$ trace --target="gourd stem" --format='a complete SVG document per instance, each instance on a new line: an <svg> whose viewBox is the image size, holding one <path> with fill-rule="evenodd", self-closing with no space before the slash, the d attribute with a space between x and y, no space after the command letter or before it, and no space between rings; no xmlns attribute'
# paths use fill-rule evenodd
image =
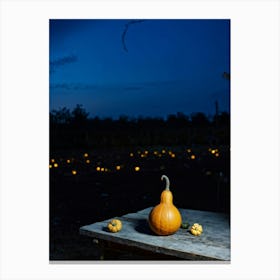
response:
<svg viewBox="0 0 280 280"><path fill-rule="evenodd" d="M166 182L166 186L165 190L170 190L170 183L169 179L166 175L162 175L161 179L163 182L164 178Z"/></svg>

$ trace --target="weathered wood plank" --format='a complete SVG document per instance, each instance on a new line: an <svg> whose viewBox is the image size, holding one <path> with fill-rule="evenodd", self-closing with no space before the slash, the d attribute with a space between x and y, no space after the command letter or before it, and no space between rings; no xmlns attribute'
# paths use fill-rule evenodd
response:
<svg viewBox="0 0 280 280"><path fill-rule="evenodd" d="M168 255L186 259L209 260L217 260L230 261L230 230L228 218L224 215L219 213L193 210L179 209L182 215L183 221L187 221L191 224L197 222L203 225L204 231L202 235L198 237L194 236L184 229L179 229L175 234L168 236L158 236L152 233L148 225L148 216L152 208L150 207L135 213L130 213L120 217L114 217L121 220L123 224L123 229L117 233L111 233L107 231L107 224L110 219L81 227L80 232L81 234L93 237L102 240L116 243L122 245L130 246L149 251Z"/></svg>

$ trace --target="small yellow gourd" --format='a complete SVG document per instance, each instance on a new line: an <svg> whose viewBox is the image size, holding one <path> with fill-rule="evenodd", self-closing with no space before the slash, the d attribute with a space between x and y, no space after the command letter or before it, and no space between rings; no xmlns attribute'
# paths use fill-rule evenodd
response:
<svg viewBox="0 0 280 280"><path fill-rule="evenodd" d="M173 197L172 193L169 188L170 184L168 177L164 174L160 179L166 181L166 186L165 190L161 194L161 198L160 203L152 209L149 215L149 225L152 231L158 235L170 235L176 232L180 228L182 221L181 215L178 209L174 206L173 201Z"/></svg>
<svg viewBox="0 0 280 280"><path fill-rule="evenodd" d="M201 225L197 223L194 223L191 228L190 231L193 235L197 236L201 235L201 234L203 231L203 229Z"/></svg>
<svg viewBox="0 0 280 280"><path fill-rule="evenodd" d="M122 229L122 225L121 221L117 219L114 219L110 221L107 226L109 231L114 233L120 231Z"/></svg>

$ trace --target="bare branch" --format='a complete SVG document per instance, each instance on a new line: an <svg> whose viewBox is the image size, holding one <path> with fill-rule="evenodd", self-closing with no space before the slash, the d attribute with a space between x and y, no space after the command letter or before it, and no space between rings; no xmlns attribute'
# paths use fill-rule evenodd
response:
<svg viewBox="0 0 280 280"><path fill-rule="evenodd" d="M127 23L125 25L122 35L122 43L124 51L128 52L128 50L126 46L125 39L127 32L129 28L129 26L134 24L143 22L145 20L132 20Z"/></svg>

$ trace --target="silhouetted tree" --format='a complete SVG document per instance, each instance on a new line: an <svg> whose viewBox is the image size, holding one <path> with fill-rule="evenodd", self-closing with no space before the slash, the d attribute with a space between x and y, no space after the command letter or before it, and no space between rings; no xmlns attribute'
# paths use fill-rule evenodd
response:
<svg viewBox="0 0 280 280"><path fill-rule="evenodd" d="M229 128L230 122L230 117L228 113L227 112L223 112L218 115L213 117L215 118L212 120L220 125L224 126L228 126Z"/></svg>
<svg viewBox="0 0 280 280"><path fill-rule="evenodd" d="M89 113L87 113L81 104L77 104L75 108L73 109L72 114L73 122L76 123L80 124L85 122L87 120Z"/></svg>
<svg viewBox="0 0 280 280"><path fill-rule="evenodd" d="M209 121L205 114L201 112L197 112L199 113L195 113L191 114L191 118L192 124L193 126L197 126L200 127L209 125Z"/></svg>
<svg viewBox="0 0 280 280"><path fill-rule="evenodd" d="M155 117L143 117L133 118L123 115L116 120L109 118L102 118L96 117L92 118L88 118L89 115L81 105L77 105L71 112L65 107L58 110L54 110L50 112L50 143L53 148L90 148L107 147L127 147L161 145L177 145L200 144L207 144L211 143L224 144L229 143L230 135L230 118L229 114L224 112L217 115L210 121L204 113L194 113L188 116L181 112L168 115L166 119Z"/></svg>
<svg viewBox="0 0 280 280"><path fill-rule="evenodd" d="M66 124L71 122L71 115L70 110L65 107L61 108L63 109L56 110L52 110L50 114L50 122L52 123L61 124L65 123Z"/></svg>

